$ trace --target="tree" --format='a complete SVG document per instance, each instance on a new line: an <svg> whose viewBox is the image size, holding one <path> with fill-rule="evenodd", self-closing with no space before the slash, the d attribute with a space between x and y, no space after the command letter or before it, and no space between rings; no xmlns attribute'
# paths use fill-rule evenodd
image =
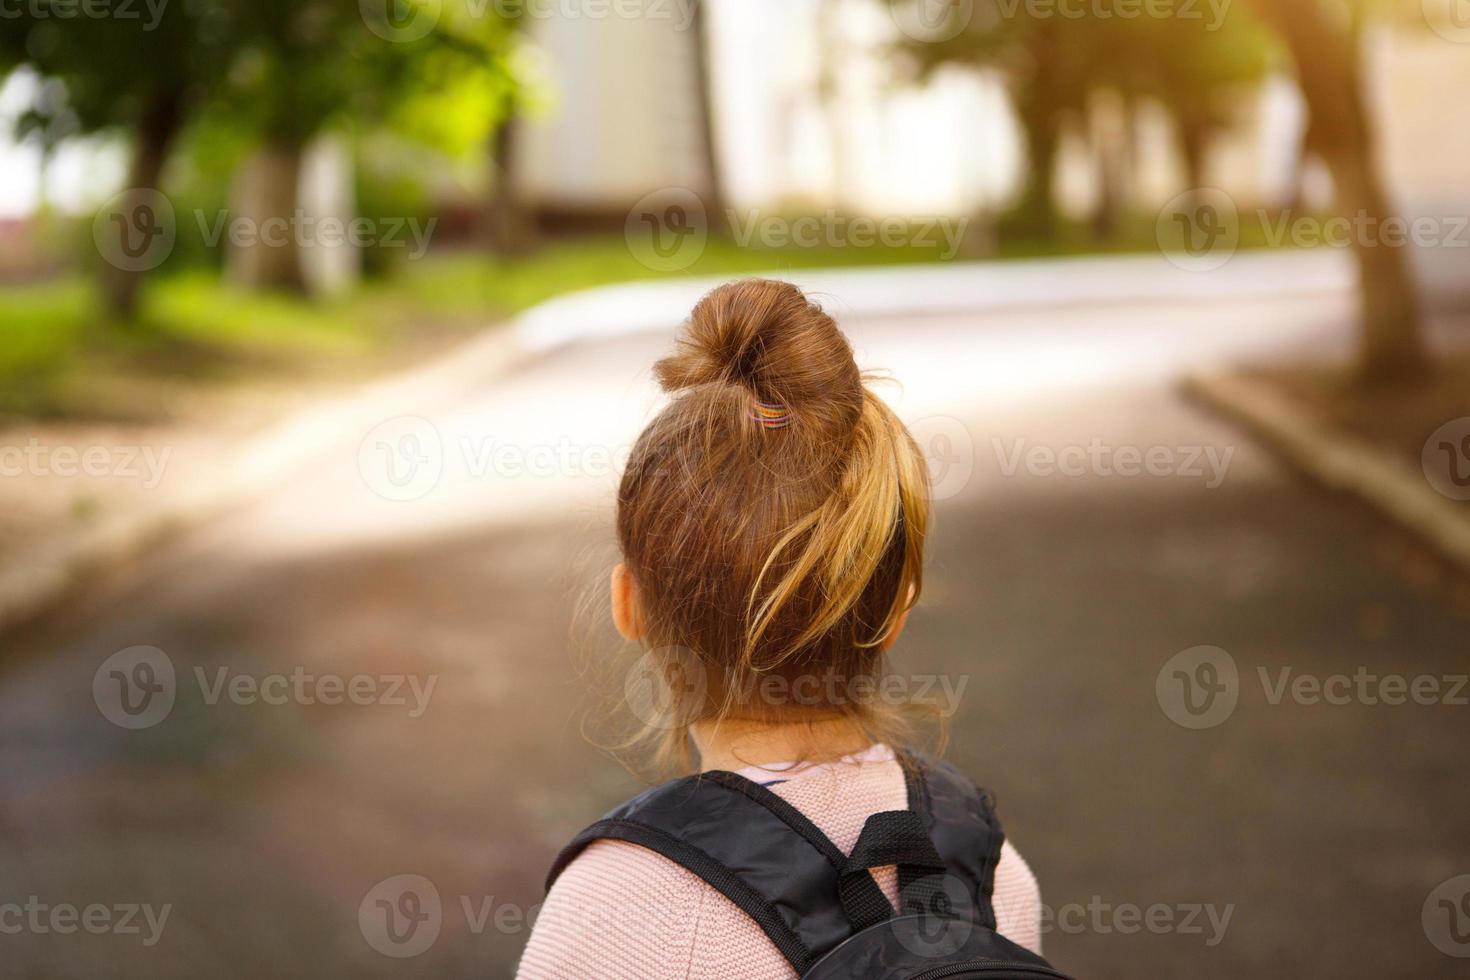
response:
<svg viewBox="0 0 1470 980"><path fill-rule="evenodd" d="M706 205L710 215L724 214L725 192L722 167L719 160L717 137L717 110L714 97L713 62L710 46L710 27L705 3L696 0L689 29L694 50L695 86L699 116L698 130L700 158L705 174L707 198Z"/></svg>
<svg viewBox="0 0 1470 980"><path fill-rule="evenodd" d="M1257 25L1232 17L1218 23L1151 10L1145 5L1133 17L1087 5L1054 10L1051 16L1032 16L1013 3L980 0L961 30L945 30L938 40L909 39L901 49L926 72L946 63L998 70L1008 85L1027 149L1028 169L1016 211L1028 233L1050 235L1054 230L1057 210L1052 191L1054 166L1064 122L1091 114L1098 92L1111 92L1122 109L1124 139L1130 130L1133 108L1142 97L1156 100L1174 119L1192 186L1197 186L1209 140L1229 122L1231 109L1243 86L1257 83L1267 70L1266 46ZM1104 232L1113 227L1126 194L1126 147L1099 146L1099 179L1102 189L1095 225ZM898 6L915 0L889 0Z"/></svg>
<svg viewBox="0 0 1470 980"><path fill-rule="evenodd" d="M1226 16L1217 22L1199 18L1172 17L1142 18L1130 34L1131 50L1119 53L1125 64L1134 66L1129 88L1162 104L1174 124L1189 189L1198 189L1206 184L1205 165L1212 142L1235 122L1242 95L1259 85L1271 68L1272 40L1260 24L1252 17Z"/></svg>
<svg viewBox="0 0 1470 980"><path fill-rule="evenodd" d="M493 70L508 56L509 32L503 21L489 16L484 5L427 5L411 14L427 18L420 28L397 33L398 25L380 24L375 32L363 19L363 5L356 0L220 0L231 6L239 62L215 110L227 114L234 125L257 132L261 148L251 164L260 196L254 203L262 218L293 219L298 208L298 189L303 153L313 138L334 125L384 122L404 103L420 106L426 93L461 88L466 80L497 86L497 100L505 111L514 104L514 92L500 96L509 76ZM295 234L275 243L258 242L251 286L307 292Z"/></svg>
<svg viewBox="0 0 1470 980"><path fill-rule="evenodd" d="M0 73L26 64L47 82L61 82L66 97L41 99L20 117L21 136L56 128L83 134L120 128L131 136L132 152L126 183L129 192L158 191L169 154L193 110L215 90L232 58L228 34L215 29L219 7L207 1L163 5L156 14L138 8L138 18L68 16L58 0L36 0L12 10L0 39ZM142 273L109 265L104 267L104 300L109 311L125 320L134 316Z"/></svg>
<svg viewBox="0 0 1470 980"><path fill-rule="evenodd" d="M193 0L160 5L156 14L137 5L140 17L77 17L69 0L33 0L17 7L0 36L0 75L25 64L47 82L36 90L47 94L59 82L65 98L42 98L22 116L20 136L123 131L129 138L132 157L126 185L131 197L119 210L128 215L149 191L162 192L165 166L187 125L206 114L226 120L231 131L251 134L260 144L261 217L294 218L301 153L311 138L333 124L382 120L405 101L430 91L483 80L506 53L504 24L484 4L426 3L429 31L398 36L374 29L360 0ZM109 266L103 269L106 308L124 320L135 317L142 272ZM259 284L304 289L294 234L284 245L261 256Z"/></svg>
<svg viewBox="0 0 1470 980"><path fill-rule="evenodd" d="M1352 17L1337 16L1317 0L1251 0L1261 18L1278 31L1293 55L1298 82L1310 114L1308 144L1323 158L1333 178L1338 212L1350 220L1383 221L1391 207L1375 159L1373 129L1364 93L1361 60L1361 32L1365 14L1362 0L1351 6ZM1420 309L1404 250L1358 239L1353 245L1359 271L1362 305L1357 377L1366 385L1410 384L1428 375L1429 359L1423 337Z"/></svg>
<svg viewBox="0 0 1470 980"><path fill-rule="evenodd" d="M1050 236L1054 231L1058 211L1053 192L1053 172L1066 115L1084 113L1088 91L1102 82L1106 62L1096 63L1093 55L1099 48L1098 23L1089 18L1033 17L1007 9L999 0L982 0L956 30L941 23L935 37L906 37L899 45L899 53L915 66L920 77L926 77L942 67L951 65L998 71L1005 82L1018 117L1028 158L1023 187L1015 211L1026 233ZM889 0L900 17L904 9L924 0ZM954 15L964 16L962 7Z"/></svg>

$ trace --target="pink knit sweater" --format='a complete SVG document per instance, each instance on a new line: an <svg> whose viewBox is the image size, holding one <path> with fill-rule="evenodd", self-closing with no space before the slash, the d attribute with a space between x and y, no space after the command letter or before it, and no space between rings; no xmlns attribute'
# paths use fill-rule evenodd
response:
<svg viewBox="0 0 1470 980"><path fill-rule="evenodd" d="M796 973L757 924L719 892L663 856L631 843L599 840L577 857L557 880L539 914L517 974L521 980L791 980ZM796 768L766 767L743 770L741 774L769 787L805 814L846 854L854 847L866 817L876 812L907 808L907 795L902 771L887 746L878 746L834 764ZM1041 904L1037 881L1024 861L1007 840L997 866L993 901L1000 934L1040 954ZM897 869L885 868L872 872L891 902L897 902Z"/></svg>

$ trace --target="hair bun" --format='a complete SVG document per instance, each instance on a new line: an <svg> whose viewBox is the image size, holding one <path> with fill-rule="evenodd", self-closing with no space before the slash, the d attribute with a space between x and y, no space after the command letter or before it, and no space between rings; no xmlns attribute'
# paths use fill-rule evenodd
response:
<svg viewBox="0 0 1470 980"><path fill-rule="evenodd" d="M699 301L677 340L675 353L654 365L655 375L664 390L671 392L710 384L739 385L761 400L800 409L826 403L837 420L853 426L862 410L863 393L860 375L850 346L834 321L791 283L764 279L747 279L719 286Z"/></svg>

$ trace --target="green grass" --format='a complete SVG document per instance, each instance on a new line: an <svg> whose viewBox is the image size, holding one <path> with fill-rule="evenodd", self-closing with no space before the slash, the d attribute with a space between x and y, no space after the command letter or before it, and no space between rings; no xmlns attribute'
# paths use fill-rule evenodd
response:
<svg viewBox="0 0 1470 980"><path fill-rule="evenodd" d="M560 294L601 285L682 275L723 276L813 268L907 264L937 261L939 248L848 247L741 247L730 240L713 236L692 266L676 273L658 272L640 263L617 233L551 242L522 258L502 258L479 253L446 253L400 263L387 278L366 283L350 296L313 302L283 294L265 294L233 288L205 270L154 276L145 282L142 311L136 324L110 323L102 314L92 282L76 277L32 285L0 287L0 414L23 417L72 416L131 417L148 398L148 384L191 385L262 376L374 371L403 361ZM1049 240L1006 239L993 252L1002 259L1097 252L1100 246L1081 227L1069 227ZM1143 251L1152 248L1152 226L1139 223L1110 245L1109 251Z"/></svg>
<svg viewBox="0 0 1470 980"><path fill-rule="evenodd" d="M500 258L480 253L451 253L400 264L386 280L368 282L350 296L310 302L287 294L264 294L231 287L206 270L153 276L145 283L141 313L134 324L111 323L102 313L93 284L80 276L34 285L0 287L0 413L25 417L118 415L118 398L132 398L151 375L173 384L249 376L252 371L295 372L368 370L396 352L425 349L514 314L561 293L617 282L668 277L639 263L617 235L553 242L522 258ZM752 249L712 239L696 263L678 275L740 275L759 271L857 264L873 265L933 260L933 250L808 248ZM118 397L97 398L97 389L116 389L122 380L126 391Z"/></svg>
<svg viewBox="0 0 1470 980"><path fill-rule="evenodd" d="M3 302L0 314L4 339L0 346L0 378L10 379L29 371L45 369L76 347L80 339L78 335L85 327L90 300L85 284L79 281L9 287L0 292Z"/></svg>
<svg viewBox="0 0 1470 980"><path fill-rule="evenodd" d="M524 258L505 259L477 254L442 256L404 264L387 292L397 299L414 299L423 309L454 313L477 311L512 314L563 293L613 283L667 278L673 275L701 276L746 274L796 269L921 263L935 260L934 250L895 248L742 248L726 239L711 239L698 259L689 267L676 273L660 272L641 264L618 237L597 237L551 244Z"/></svg>

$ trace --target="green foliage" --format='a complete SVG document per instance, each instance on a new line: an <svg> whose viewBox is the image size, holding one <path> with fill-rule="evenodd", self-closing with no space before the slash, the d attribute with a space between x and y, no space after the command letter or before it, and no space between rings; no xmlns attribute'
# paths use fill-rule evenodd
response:
<svg viewBox="0 0 1470 980"><path fill-rule="evenodd" d="M1008 84L1030 155L1029 183L1018 206L1021 224L1047 231L1055 222L1050 190L1050 168L1063 121L1085 114L1092 94L1106 88L1129 100L1151 98L1163 106L1176 123L1187 163L1197 163L1203 146L1214 133L1229 124L1240 90L1264 78L1274 54L1272 36L1239 4L1227 5L1219 17L1210 5L1154 7L1144 4L1125 8L1123 4L1051 4L1028 6L1025 0L977 0L962 29L941 31L936 40L906 39L896 53L921 78L948 64L997 70ZM911 6L916 0L888 0L895 7Z"/></svg>
<svg viewBox="0 0 1470 980"><path fill-rule="evenodd" d="M213 2L170 2L154 13L143 4L134 5L138 18L76 16L75 5L59 0L31 0L8 11L4 31L0 33L0 75L25 63L52 84L21 119L21 135L36 133L51 143L67 136L118 126L133 127L151 101L165 94L185 103L207 96L219 83L232 58L229 32L220 28L221 5Z"/></svg>
<svg viewBox="0 0 1470 980"><path fill-rule="evenodd" d="M380 21L372 4L353 0L172 0L158 5L136 4L141 17L77 16L74 0L28 0L7 17L0 39L0 79L23 64L42 80L17 126L20 136L40 139L47 148L76 135L120 129L130 137L133 157L124 187L155 187L168 193L180 218L178 242L169 259L171 269L220 264L220 250L206 245L195 216L212 219L228 208L231 178L242 162L262 147L272 151L271 159L293 165L310 139L329 129L364 141L385 130L423 164L427 147L435 170L483 157L492 132L520 106L520 80L514 68L517 36L495 7L475 0L383 0ZM100 268L111 308L124 317L135 313L138 274ZM289 217L292 194L275 194L267 204ZM396 205L387 214L404 218L421 212ZM408 188L389 178L394 197L401 200ZM93 248L83 248L89 264L97 265ZM405 11L413 30L401 31Z"/></svg>
<svg viewBox="0 0 1470 980"><path fill-rule="evenodd" d="M508 30L495 18L479 17L457 20L443 14L424 36L391 41L370 29L358 0L214 0L231 10L236 59L216 111L226 114L236 126L289 146L300 146L328 125L390 118L402 104L424 108L421 100L431 95L455 100L458 109L486 110L485 126L493 124L503 85L496 64L508 42Z"/></svg>

